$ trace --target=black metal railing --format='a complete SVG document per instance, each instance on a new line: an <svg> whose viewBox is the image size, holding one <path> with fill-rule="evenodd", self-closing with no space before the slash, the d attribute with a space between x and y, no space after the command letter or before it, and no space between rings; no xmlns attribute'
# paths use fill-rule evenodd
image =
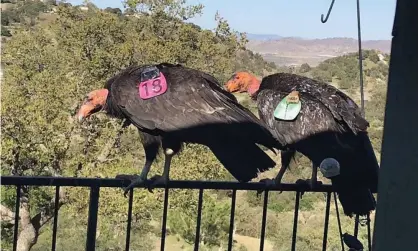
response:
<svg viewBox="0 0 418 251"><path fill-rule="evenodd" d="M56 240L59 197L60 186L90 187L90 193L87 230L86 250L90 251L95 249L99 196L101 187L123 187L129 184L129 180L114 179L78 178L54 177L34 177L12 176L1 176L1 186L8 185L16 186L16 205L13 246L13 250L16 250L18 231L18 225L21 186L55 186L56 191L55 196L55 207L52 236L52 250L55 250L56 244ZM199 191L196 231L194 250L199 250L200 227L204 189L232 190L230 222L229 231L228 246L227 251L232 250L236 197L237 190L264 190L266 185L256 182L243 183L235 182L197 181L169 181L168 187L157 186L157 188L165 188L162 222L161 237L161 250L165 250L165 244L166 228L168 205L169 189L195 189ZM327 240L330 209L331 193L334 192L332 186L327 184L319 185L312 189L295 184L283 184L279 189L273 189L264 191L264 196L260 242L260 250L264 250L264 245L266 224L267 210L269 191L291 191L295 192L296 196L294 211L294 218L291 249L292 251L296 250L297 224L298 220L299 204L301 196L304 192L324 192L327 194L323 237L323 243L322 250L327 250ZM131 189L129 197L127 229L125 250L129 250L130 246L130 235L132 214L133 190Z"/></svg>

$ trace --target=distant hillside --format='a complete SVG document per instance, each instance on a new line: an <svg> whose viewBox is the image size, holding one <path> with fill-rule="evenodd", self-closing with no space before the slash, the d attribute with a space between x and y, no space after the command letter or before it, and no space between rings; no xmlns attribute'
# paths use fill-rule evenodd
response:
<svg viewBox="0 0 418 251"><path fill-rule="evenodd" d="M356 39L348 38L337 38L315 39L307 39L291 37L283 37L283 38L272 40L248 39L251 41L247 44L247 48L262 55L267 61L275 62L278 66L285 65L300 65L304 63L314 66L327 59L349 53L358 51L358 42ZM380 51L384 53L390 53L391 40L367 40L362 42L362 49L372 49Z"/></svg>
<svg viewBox="0 0 418 251"><path fill-rule="evenodd" d="M250 40L259 40L264 41L273 40L277 40L282 38L282 36L273 34L259 34L247 33L247 38Z"/></svg>

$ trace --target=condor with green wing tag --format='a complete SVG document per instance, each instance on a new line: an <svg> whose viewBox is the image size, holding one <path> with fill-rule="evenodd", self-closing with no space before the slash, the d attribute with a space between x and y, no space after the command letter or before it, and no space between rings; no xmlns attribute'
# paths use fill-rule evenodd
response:
<svg viewBox="0 0 418 251"><path fill-rule="evenodd" d="M299 113L301 109L301 103L299 97L299 93L298 91L294 91L281 100L274 111L274 117L278 119L290 121L295 119Z"/></svg>

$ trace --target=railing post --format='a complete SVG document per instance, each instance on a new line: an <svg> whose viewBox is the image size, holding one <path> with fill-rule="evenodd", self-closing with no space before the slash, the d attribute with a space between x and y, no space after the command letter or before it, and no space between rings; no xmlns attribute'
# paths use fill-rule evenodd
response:
<svg viewBox="0 0 418 251"><path fill-rule="evenodd" d="M19 226L19 221L20 205L21 189L21 185L17 185L16 188L16 195L15 214L14 232L13 243L13 251L16 251L17 247L18 234Z"/></svg>
<svg viewBox="0 0 418 251"><path fill-rule="evenodd" d="M54 251L56 250L56 243L57 231L58 217L59 203L60 195L59 197L60 187L58 186L56 186L55 198L54 209L54 218L53 225L52 242L52 246L51 250Z"/></svg>
<svg viewBox="0 0 418 251"><path fill-rule="evenodd" d="M344 251L345 251L343 239L342 235L342 231L340 218L338 206L338 202L336 192L333 192L334 196L334 200L336 211L337 220L338 224L339 232L339 237L341 245L341 250Z"/></svg>
<svg viewBox="0 0 418 251"><path fill-rule="evenodd" d="M329 222L330 210L331 192L327 192L326 203L326 207L325 218L324 227L323 242L323 246L322 251L326 251L327 249L327 242L328 232Z"/></svg>
<svg viewBox="0 0 418 251"><path fill-rule="evenodd" d="M294 219L293 230L292 239L292 243L291 250L294 251L296 250L296 242L297 232L298 220L298 216L300 200L300 191L297 191L296 194L295 204Z"/></svg>
<svg viewBox="0 0 418 251"><path fill-rule="evenodd" d="M267 207L268 203L268 196L269 190L265 190L264 195L263 207L262 222L261 230L260 243L260 251L263 251L264 249L265 236L266 228Z"/></svg>
<svg viewBox="0 0 418 251"><path fill-rule="evenodd" d="M87 232L86 247L86 251L94 251L95 249L96 234L97 226L98 205L99 201L99 197L100 187L96 185L91 186L90 195L89 207L88 220Z"/></svg>
<svg viewBox="0 0 418 251"><path fill-rule="evenodd" d="M127 227L126 240L125 247L125 251L129 251L130 247L130 235L131 231L132 217L133 197L133 187L130 191L129 197L128 212Z"/></svg>
<svg viewBox="0 0 418 251"><path fill-rule="evenodd" d="M233 241L234 225L235 212L236 196L236 190L234 189L232 194L231 205L230 223L229 230L228 248L227 250L230 251L232 250Z"/></svg>
<svg viewBox="0 0 418 251"><path fill-rule="evenodd" d="M168 186L167 188L166 186L165 191L164 199L163 210L162 228L161 233L161 245L160 250L163 251L165 250L165 243L166 231L166 227L168 208L169 190Z"/></svg>
<svg viewBox="0 0 418 251"><path fill-rule="evenodd" d="M194 251L198 251L199 250L200 238L200 233L201 221L202 213L203 195L203 189L199 189L199 193L198 206L197 214L196 231L195 240Z"/></svg>

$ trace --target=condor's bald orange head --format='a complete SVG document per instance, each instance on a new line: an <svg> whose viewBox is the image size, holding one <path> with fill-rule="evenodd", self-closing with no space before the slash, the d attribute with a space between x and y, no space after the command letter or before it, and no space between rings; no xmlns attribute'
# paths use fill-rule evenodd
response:
<svg viewBox="0 0 418 251"><path fill-rule="evenodd" d="M87 96L82 105L78 111L76 116L80 122L85 118L101 110L104 106L106 102L108 94L108 90L106 89L98 89L100 90L95 90L90 92Z"/></svg>
<svg viewBox="0 0 418 251"><path fill-rule="evenodd" d="M259 89L260 83L260 81L253 75L247 72L238 72L233 75L231 79L225 83L225 88L228 92L232 93L237 92L248 92L250 96L253 96L255 92Z"/></svg>

